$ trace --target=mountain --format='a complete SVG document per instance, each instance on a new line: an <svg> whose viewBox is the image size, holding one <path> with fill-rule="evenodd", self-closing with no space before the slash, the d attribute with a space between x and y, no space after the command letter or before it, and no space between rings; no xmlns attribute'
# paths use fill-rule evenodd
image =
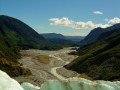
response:
<svg viewBox="0 0 120 90"><path fill-rule="evenodd" d="M42 34L41 34L44 38L49 39L61 39L75 41L80 41L85 38L83 37L85 36L65 36L61 34L53 33L44 33Z"/></svg>
<svg viewBox="0 0 120 90"><path fill-rule="evenodd" d="M64 47L69 47L76 46L80 45L76 42L74 42L70 39L69 39L65 36L61 34L53 33L43 33L45 34L41 34L47 41L47 42L46 46L45 46L40 49L45 50L53 50L62 49Z"/></svg>
<svg viewBox="0 0 120 90"><path fill-rule="evenodd" d="M21 75L26 73L30 73L30 71L26 69L23 69L20 65L17 60L18 59L20 58L19 50L21 49L36 48L40 48L41 44L45 39L34 30L30 27L21 21L17 19L7 16L3 15L0 15L0 69L7 72L10 76L16 76Z"/></svg>
<svg viewBox="0 0 120 90"><path fill-rule="evenodd" d="M54 37L58 37L59 38L54 38L46 39L40 34L39 34L33 29L29 26L23 22L19 20L12 17L7 16L3 15L0 15L0 32L1 34L11 45L20 49L30 49L30 48L34 49L55 50L61 49L65 46L71 46L72 43L70 41L66 40L63 40L63 38L65 39L65 37L63 35L59 34L47 34ZM53 40L50 39L55 39Z"/></svg>
<svg viewBox="0 0 120 90"><path fill-rule="evenodd" d="M56 38L61 39L66 39L66 37L64 35L55 33L43 33L45 34L41 34L44 38L49 39L58 39Z"/></svg>
<svg viewBox="0 0 120 90"><path fill-rule="evenodd" d="M109 31L110 30L114 30L118 28L120 28L120 23L119 23L117 24L116 24L110 27L106 28L101 28L99 27L92 30L80 43L81 43L81 45L89 44L94 42L98 40L97 38L103 33Z"/></svg>
<svg viewBox="0 0 120 90"><path fill-rule="evenodd" d="M120 66L119 68L120 62L120 28L114 30L110 30L101 34L98 38L102 38L93 43L85 45L80 48L79 47L77 54L78 52L79 57L69 64L65 66L68 70L69 69L76 71L80 73L85 73L90 76L94 79L98 79L111 80L120 80Z"/></svg>
<svg viewBox="0 0 120 90"><path fill-rule="evenodd" d="M24 75L30 74L30 71L19 66L21 65L18 62L18 60L20 57L19 51L22 49L34 49L51 50L56 50L64 48L62 47L67 47L73 45L72 41L60 39L59 38L55 39L46 39L41 35L39 34L33 29L29 26L23 22L15 18L3 15L0 15L0 69L6 72L11 76L15 76Z"/></svg>
<svg viewBox="0 0 120 90"><path fill-rule="evenodd" d="M118 23L114 25L106 28L106 30L114 30L120 28L120 23Z"/></svg>
<svg viewBox="0 0 120 90"><path fill-rule="evenodd" d="M105 29L98 27L100 28L96 28L91 31L80 43L82 43L84 45L85 44L89 44L96 41L96 40L99 36L101 33L105 32Z"/></svg>
<svg viewBox="0 0 120 90"><path fill-rule="evenodd" d="M84 39L85 36L65 36L67 39L73 41L78 42Z"/></svg>
<svg viewBox="0 0 120 90"><path fill-rule="evenodd" d="M8 41L6 38L5 39L1 33L0 34L0 70L2 70L6 72L11 76L14 77L12 76L27 75L31 74L29 70L21 67L17 60L18 59L20 58L19 49L18 48L14 46L9 42Z"/></svg>
<svg viewBox="0 0 120 90"><path fill-rule="evenodd" d="M18 46L23 49L30 48L39 48L38 45L40 45L41 41L42 41L45 39L40 35L33 29L26 24L19 20L8 16L0 15L0 32L4 37L5 38L11 43L15 46Z"/></svg>

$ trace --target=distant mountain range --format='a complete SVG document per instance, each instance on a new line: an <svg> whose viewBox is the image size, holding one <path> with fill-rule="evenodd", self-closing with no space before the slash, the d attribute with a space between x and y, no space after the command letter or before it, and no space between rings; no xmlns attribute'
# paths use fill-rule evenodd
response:
<svg viewBox="0 0 120 90"><path fill-rule="evenodd" d="M62 39L69 40L77 42L82 41L80 40L84 39L84 36L66 36L61 34L53 33L43 33L45 34L41 34L44 38L49 39Z"/></svg>
<svg viewBox="0 0 120 90"><path fill-rule="evenodd" d="M48 39L52 38L50 39L56 39L54 38L58 39L56 38L61 39L66 39L66 37L64 35L55 33L43 33L45 34L41 34L44 38Z"/></svg>
<svg viewBox="0 0 120 90"><path fill-rule="evenodd" d="M79 42L85 38L85 36L66 36L67 39L73 41Z"/></svg>
<svg viewBox="0 0 120 90"><path fill-rule="evenodd" d="M85 40L86 40L86 43L89 42L89 44L84 45L77 50L77 53L79 57L71 62L71 63L65 66L68 70L69 69L76 71L80 73L84 73L90 76L94 79L114 80L120 80L120 66L119 68L120 62L120 24L117 24L105 29L100 28L96 29L95 29L89 33ZM91 40L94 40L95 38L95 41L91 43L89 38L91 38ZM104 30L106 31L103 31Z"/></svg>
<svg viewBox="0 0 120 90"><path fill-rule="evenodd" d="M101 28L99 27L92 30L80 43L82 45L89 44L97 41L99 36L103 33L106 32L108 32L110 30L114 30L120 27L120 23L119 23L117 24L116 24L110 27L106 28ZM102 38L102 37L101 36L101 38ZM100 38L99 37L99 39L100 39Z"/></svg>

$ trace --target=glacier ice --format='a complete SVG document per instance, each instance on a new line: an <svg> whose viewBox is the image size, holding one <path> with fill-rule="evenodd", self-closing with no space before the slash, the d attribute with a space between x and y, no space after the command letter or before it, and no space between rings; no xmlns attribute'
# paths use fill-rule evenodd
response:
<svg viewBox="0 0 120 90"><path fill-rule="evenodd" d="M102 81L97 80L99 81L92 81L81 78L71 78L66 81L58 81L52 80L51 82L51 80L47 82L46 82L41 86L41 90L120 90L120 82L118 81L115 82L105 81L100 80Z"/></svg>
<svg viewBox="0 0 120 90"><path fill-rule="evenodd" d="M0 70L0 90L24 90L20 85L18 82L11 78L4 72Z"/></svg>
<svg viewBox="0 0 120 90"><path fill-rule="evenodd" d="M47 81L41 85L41 88L37 86L35 86L29 83L25 82L24 83L20 85L17 81L11 78L4 72L0 70L0 90L120 90L120 81L117 81L113 82L100 80L92 81L86 79L74 77L75 78L69 78L69 79L65 81L51 80Z"/></svg>
<svg viewBox="0 0 120 90"><path fill-rule="evenodd" d="M11 78L4 72L0 70L0 90L40 90L40 88L29 83L24 83L21 85L15 80Z"/></svg>
<svg viewBox="0 0 120 90"><path fill-rule="evenodd" d="M32 84L25 82L24 83L20 85L26 90L40 90L40 87L32 85Z"/></svg>

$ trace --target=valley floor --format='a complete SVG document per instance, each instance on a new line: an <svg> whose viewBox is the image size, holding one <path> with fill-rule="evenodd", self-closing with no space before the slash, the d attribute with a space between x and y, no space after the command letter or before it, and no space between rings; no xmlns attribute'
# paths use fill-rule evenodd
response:
<svg viewBox="0 0 120 90"><path fill-rule="evenodd" d="M71 48L64 48L64 49L56 51L51 51L35 50L22 50L21 53L22 57L19 61L22 65L25 68L31 69L30 70L32 74L32 75L26 77L20 76L22 77L18 77L14 78L19 82L21 83L24 82L28 82L33 84L36 85L40 86L42 83L48 80L52 80L56 79L61 80L66 80L67 78L75 76L76 74L75 72L68 70L62 67L66 64L70 62L78 56L70 55L67 54L67 53L72 51ZM43 63L35 59L37 58L34 57L41 56L39 55L46 57L44 56L49 57L50 57L49 59L50 61L46 63Z"/></svg>

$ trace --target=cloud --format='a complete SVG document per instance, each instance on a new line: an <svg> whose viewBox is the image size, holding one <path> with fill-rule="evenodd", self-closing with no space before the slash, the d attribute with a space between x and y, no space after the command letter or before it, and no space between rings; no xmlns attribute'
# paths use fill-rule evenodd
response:
<svg viewBox="0 0 120 90"><path fill-rule="evenodd" d="M98 15L102 15L104 13L100 11L94 11L93 13Z"/></svg>
<svg viewBox="0 0 120 90"><path fill-rule="evenodd" d="M80 21L81 22L74 22L74 20L72 26L68 26L78 30L85 29L93 29L94 27L94 23L91 21L84 22Z"/></svg>
<svg viewBox="0 0 120 90"><path fill-rule="evenodd" d="M61 18L52 18L49 20L53 22L49 24L52 25L56 26L59 25L64 26L62 25L67 26L72 23L72 21L65 17Z"/></svg>
<svg viewBox="0 0 120 90"><path fill-rule="evenodd" d="M117 23L120 23L120 18L112 18L114 19L110 19L108 22L109 25L113 25Z"/></svg>
<svg viewBox="0 0 120 90"><path fill-rule="evenodd" d="M51 21L50 25L55 26L63 26L72 28L77 30L88 29L93 29L99 27L104 28L108 27L117 23L120 23L120 18L115 18L105 21L108 23L104 24L98 24L94 23L91 21L84 22L82 21L77 22L72 20L67 17L62 17L64 18L52 18L48 20Z"/></svg>

